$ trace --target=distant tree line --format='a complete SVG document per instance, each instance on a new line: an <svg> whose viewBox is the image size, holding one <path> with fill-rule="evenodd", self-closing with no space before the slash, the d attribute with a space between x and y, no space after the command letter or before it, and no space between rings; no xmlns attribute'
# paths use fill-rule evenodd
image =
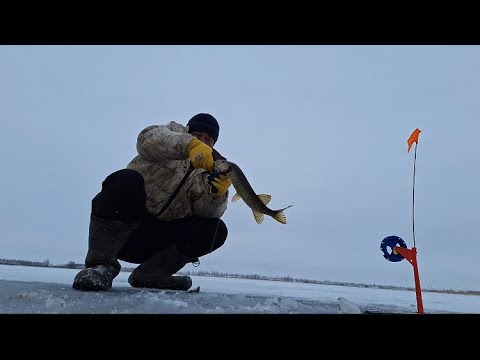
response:
<svg viewBox="0 0 480 360"><path fill-rule="evenodd" d="M236 278L258 280L305 283L325 285L331 285L355 287L384 289L397 290L403 290L414 291L414 287L406 287L383 285L378 285L358 283L339 282L333 281L315 280L304 278L294 278L290 276L267 276L255 274L244 274L228 273L216 271L185 271L178 274L198 276L211 277ZM80 264L70 261L65 264L53 265L48 258L42 262L29 261L25 260L4 259L0 259L0 265L13 265L39 267L64 268L73 269L84 269L84 264ZM422 289L426 292L443 293L471 295L480 295L480 291L443 289ZM129 272L133 271L133 268L126 267L122 267L121 271Z"/></svg>
<svg viewBox="0 0 480 360"><path fill-rule="evenodd" d="M65 264L53 264L47 259L42 262L30 261L26 260L6 259L0 259L0 265L16 265L21 266L44 267L59 268L80 269L84 269L84 264L74 263L76 262L70 261ZM126 271L129 272L133 271L133 268L122 268L122 271Z"/></svg>
<svg viewBox="0 0 480 360"><path fill-rule="evenodd" d="M7 265L18 265L25 266L46 267L50 267L52 266L49 260L50 259L47 259L42 262L37 262L22 260L4 259L0 259L0 264Z"/></svg>

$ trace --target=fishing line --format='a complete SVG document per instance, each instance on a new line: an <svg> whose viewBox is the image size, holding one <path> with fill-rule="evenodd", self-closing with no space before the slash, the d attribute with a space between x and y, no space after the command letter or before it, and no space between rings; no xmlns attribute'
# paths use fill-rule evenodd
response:
<svg viewBox="0 0 480 360"><path fill-rule="evenodd" d="M209 253L210 253L214 250L212 250L213 248L216 237L216 236L218 229L220 221L220 219L218 219L217 224L214 235L212 242L212 243Z"/></svg>

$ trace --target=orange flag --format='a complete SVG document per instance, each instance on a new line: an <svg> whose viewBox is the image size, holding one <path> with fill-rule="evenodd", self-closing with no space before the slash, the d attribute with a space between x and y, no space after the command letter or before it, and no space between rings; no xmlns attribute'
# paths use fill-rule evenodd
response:
<svg viewBox="0 0 480 360"><path fill-rule="evenodd" d="M417 129L414 130L410 136L407 141L408 147L408 151L406 152L409 152L414 142L418 144L418 138L421 131L421 130L417 128Z"/></svg>

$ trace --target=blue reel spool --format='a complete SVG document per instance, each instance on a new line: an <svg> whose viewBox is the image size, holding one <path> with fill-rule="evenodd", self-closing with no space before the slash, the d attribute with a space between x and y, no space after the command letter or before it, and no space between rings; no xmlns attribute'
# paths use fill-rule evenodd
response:
<svg viewBox="0 0 480 360"><path fill-rule="evenodd" d="M407 246L404 240L397 236L388 236L382 240L380 247L384 254L383 256L388 260L392 262L397 262L403 260L404 258L403 256L399 254L395 254L393 250L393 247L397 246L405 248L407 248ZM390 248L391 252L389 252L388 248Z"/></svg>

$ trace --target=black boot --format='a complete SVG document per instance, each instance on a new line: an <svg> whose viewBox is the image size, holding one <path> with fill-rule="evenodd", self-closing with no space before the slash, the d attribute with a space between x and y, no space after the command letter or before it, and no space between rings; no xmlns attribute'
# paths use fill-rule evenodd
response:
<svg viewBox="0 0 480 360"><path fill-rule="evenodd" d="M89 247L85 262L85 269L81 270L75 277L72 287L77 290L92 291L107 290L111 288L113 280L119 273L121 266L117 259L117 254L131 235L138 227L138 223L127 223L117 220L106 220L91 214L89 233Z"/></svg>
<svg viewBox="0 0 480 360"><path fill-rule="evenodd" d="M134 269L128 279L129 284L133 287L139 287L160 289L183 290L188 290L192 285L192 279L188 276L172 276L189 262L197 262L198 258L188 257L178 252L174 244L173 246L154 254L154 255Z"/></svg>

